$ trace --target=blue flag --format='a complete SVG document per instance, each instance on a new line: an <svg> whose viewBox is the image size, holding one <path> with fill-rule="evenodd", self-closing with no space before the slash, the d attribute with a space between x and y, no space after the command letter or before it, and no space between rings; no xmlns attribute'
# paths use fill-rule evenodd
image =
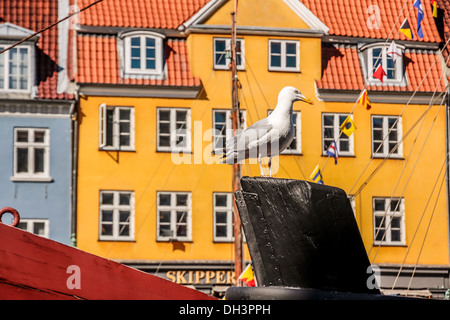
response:
<svg viewBox="0 0 450 320"><path fill-rule="evenodd" d="M418 9L417 24L417 30L419 38L423 38L424 37L421 24L424 17L424 13L423 8L421 2L421 0L416 0L413 6L417 8Z"/></svg>
<svg viewBox="0 0 450 320"><path fill-rule="evenodd" d="M338 159L338 155L337 146L335 141L332 141L330 145L327 150L327 154L335 159L335 165L337 165Z"/></svg>

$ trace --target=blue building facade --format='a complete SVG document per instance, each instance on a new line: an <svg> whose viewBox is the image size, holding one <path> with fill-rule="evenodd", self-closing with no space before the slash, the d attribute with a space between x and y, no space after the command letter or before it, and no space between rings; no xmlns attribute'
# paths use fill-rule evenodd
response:
<svg viewBox="0 0 450 320"><path fill-rule="evenodd" d="M70 104L59 104L52 108L62 113L55 114L50 113L42 114L42 109L48 111L48 105L35 104L33 108L37 109L32 116L26 111L30 106L22 108L18 105L13 106L0 100L0 148L3 152L0 162L0 207L8 206L15 208L21 216L20 228L66 244L70 244L71 233L72 199L72 123L70 115ZM20 111L16 112L4 111L13 108Z"/></svg>
<svg viewBox="0 0 450 320"><path fill-rule="evenodd" d="M68 25L63 23L41 34L34 35L36 31L40 30L67 14L68 0L49 0L45 2L25 0L8 0L2 6L2 20L0 24L0 79L0 149L2 153L0 159L0 208L13 206L19 213L21 217L19 227L33 233L70 245L72 236L75 216L74 212L73 165L73 112L75 108L74 93L68 93L70 85L67 73L67 45ZM35 12L46 13L36 19ZM7 223L8 218L3 218L3 222ZM17 42L28 37L25 42ZM17 10L22 7L27 10Z"/></svg>

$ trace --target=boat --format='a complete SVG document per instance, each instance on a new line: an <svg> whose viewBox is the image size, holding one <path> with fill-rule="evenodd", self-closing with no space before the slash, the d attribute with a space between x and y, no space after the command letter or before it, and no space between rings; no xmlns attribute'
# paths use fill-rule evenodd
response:
<svg viewBox="0 0 450 320"><path fill-rule="evenodd" d="M195 290L121 264L28 232L16 227L20 220L20 214L13 208L7 207L0 210L0 300L166 300L216 300L216 298ZM1 216L8 212L15 216L10 226L1 222Z"/></svg>

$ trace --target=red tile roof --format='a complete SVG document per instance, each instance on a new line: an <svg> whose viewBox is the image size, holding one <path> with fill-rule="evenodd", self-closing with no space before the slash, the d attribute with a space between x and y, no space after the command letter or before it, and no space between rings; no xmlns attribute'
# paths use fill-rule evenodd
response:
<svg viewBox="0 0 450 320"><path fill-rule="evenodd" d="M96 26L130 27L143 28L177 29L180 25L191 17L206 4L210 0L138 0L134 1L126 0L104 0L104 1L82 13L80 21L81 25ZM78 5L80 9L92 3L92 0L78 0Z"/></svg>
<svg viewBox="0 0 450 320"><path fill-rule="evenodd" d="M447 0L437 0L438 14L438 20L443 19L437 23L442 23L442 29L444 40L444 42L447 42L450 38L450 2ZM443 50L444 58L446 60L447 60L450 54L450 45ZM447 64L449 68L450 66L450 60Z"/></svg>
<svg viewBox="0 0 450 320"><path fill-rule="evenodd" d="M354 90L359 91L363 89L365 83L361 65L356 46L343 46L337 47L331 46L324 46L322 50L322 66L323 74L321 80L316 82L318 89L343 90ZM404 55L406 67L405 67L408 84L407 86L394 86L372 85L368 86L368 90L375 91L414 92L417 88L419 92L434 92L435 88L439 91L445 91L445 84L443 79L439 81L442 71L440 60L438 55L431 51L413 50L406 50ZM425 79L422 85L418 87L423 78ZM425 77L430 67L431 70L426 78Z"/></svg>
<svg viewBox="0 0 450 320"><path fill-rule="evenodd" d="M58 0L37 1L35 0L4 0L0 2L0 22L8 22L30 30L37 31L46 27L58 20ZM38 99L72 99L73 96L65 94L57 94L56 90L58 73L59 68L58 63L58 28L54 27L42 33L38 41L37 62Z"/></svg>
<svg viewBox="0 0 450 320"><path fill-rule="evenodd" d="M77 36L77 66L78 72L76 78L77 82L84 83L119 84L140 85L181 86L196 87L200 86L200 79L193 76L190 69L186 41L182 39L171 39L167 40L165 52L169 52L166 58L167 76L164 80L150 79L141 79L123 78L121 75L117 50L116 36L82 35Z"/></svg>
<svg viewBox="0 0 450 320"><path fill-rule="evenodd" d="M433 20L430 4L430 0L421 0L425 15L422 25L424 35L424 39L419 39L417 35L417 9L412 7L415 0L407 0L407 5L403 7L405 1L395 0L361 0L357 1L339 0L300 0L307 7L324 23L330 28L329 35L356 37L384 39L388 38L393 28L393 33L390 39L403 40L408 40L408 38L398 31L401 24L407 17L413 31L414 37L414 41L439 42L441 41ZM380 28L369 28L368 25L372 27L370 18L375 12L368 9L371 5L375 5L379 7L380 21Z"/></svg>

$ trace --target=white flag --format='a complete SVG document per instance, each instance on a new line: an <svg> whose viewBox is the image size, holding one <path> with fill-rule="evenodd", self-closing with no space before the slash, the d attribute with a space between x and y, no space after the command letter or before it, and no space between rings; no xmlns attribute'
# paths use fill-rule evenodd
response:
<svg viewBox="0 0 450 320"><path fill-rule="evenodd" d="M386 53L388 56L388 57L392 58L394 62L398 59L402 57L402 53L401 51L396 45L394 41L393 40L391 44L389 47L386 51Z"/></svg>

